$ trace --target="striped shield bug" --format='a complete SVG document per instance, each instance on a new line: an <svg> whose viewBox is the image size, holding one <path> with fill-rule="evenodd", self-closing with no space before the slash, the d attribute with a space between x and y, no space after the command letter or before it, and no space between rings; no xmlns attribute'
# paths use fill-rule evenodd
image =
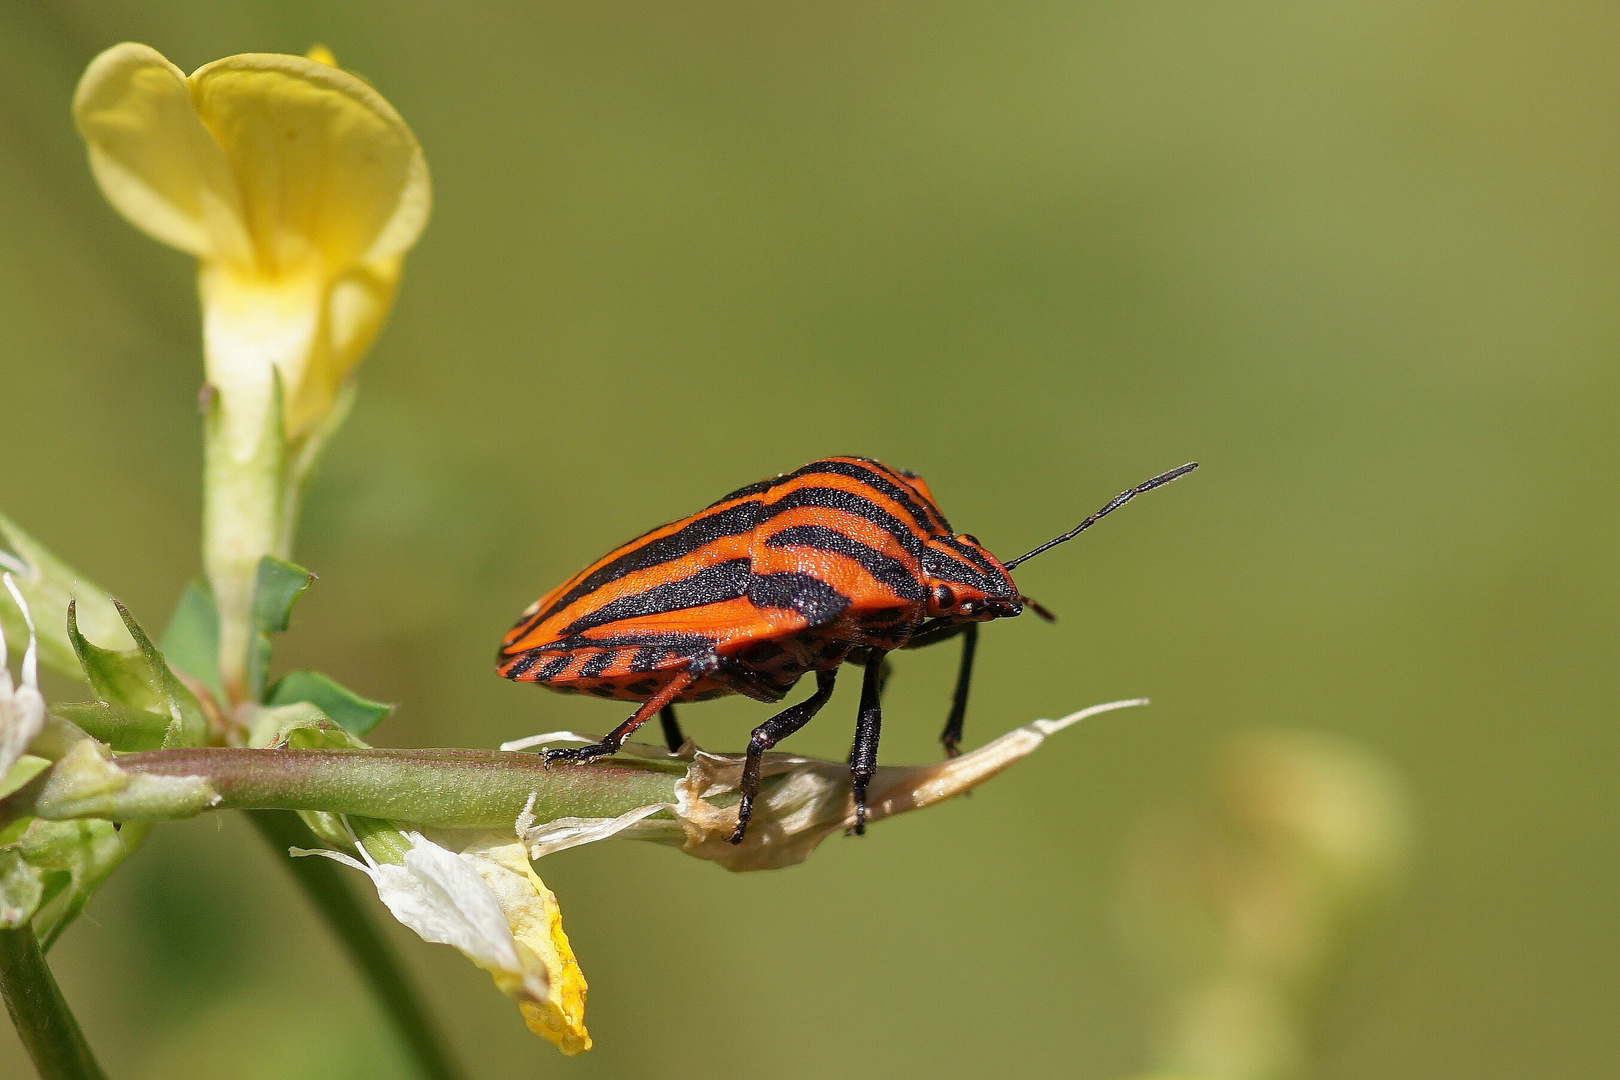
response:
<svg viewBox="0 0 1620 1080"><path fill-rule="evenodd" d="M865 668L850 766L855 803L855 833L864 833L866 787L876 768L883 664L886 654L961 636L963 647L952 703L941 738L947 754L955 756L961 737L980 622L1020 615L1026 605L1050 622L1052 616L1018 590L1009 573L1021 563L1075 537L1129 500L1197 468L1192 462L1123 492L1076 527L1003 564L970 535L954 533L921 477L861 457L832 457L739 489L693 515L662 525L604 555L531 605L505 637L496 661L499 675L563 691L642 703L631 716L595 745L544 751L546 761L582 761L616 753L629 735L657 713L671 754L684 743L673 705L739 693L764 702L778 703L805 673L815 672L816 691L753 729L744 765L734 844L742 841L758 787L762 754L809 722L830 698L839 666L849 660Z"/></svg>

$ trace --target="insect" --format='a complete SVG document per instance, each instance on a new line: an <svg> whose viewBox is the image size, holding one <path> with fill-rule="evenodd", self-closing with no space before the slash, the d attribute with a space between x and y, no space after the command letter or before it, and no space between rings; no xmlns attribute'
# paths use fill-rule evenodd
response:
<svg viewBox="0 0 1620 1080"><path fill-rule="evenodd" d="M505 637L496 661L499 675L563 691L642 703L631 716L595 745L545 750L545 761L584 761L614 753L643 724L658 714L671 754L684 743L673 705L737 693L775 704L808 672L816 673L814 694L755 727L747 747L733 844L743 840L758 789L762 755L810 721L830 698L839 667L847 661L865 666L850 766L855 805L854 833L864 833L867 786L875 771L881 723L880 696L884 658L891 651L923 647L960 635L963 648L954 694L941 739L948 756L959 751L980 622L1020 615L1026 605L1050 622L1053 616L1019 591L1009 572L1021 563L1071 539L1131 499L1194 470L1194 461L1123 492L1076 527L1003 564L971 535L954 533L921 477L861 457L831 457L736 490L695 514L660 526L606 554L531 605Z"/></svg>

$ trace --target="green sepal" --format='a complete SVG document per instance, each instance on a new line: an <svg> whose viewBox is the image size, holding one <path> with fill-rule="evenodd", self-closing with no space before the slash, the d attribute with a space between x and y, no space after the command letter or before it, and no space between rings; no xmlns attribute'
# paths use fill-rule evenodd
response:
<svg viewBox="0 0 1620 1080"><path fill-rule="evenodd" d="M307 670L290 672L275 683L267 698L267 704L275 706L304 702L314 704L331 720L356 736L365 736L391 712L393 706L368 699L343 686L323 673Z"/></svg>
<svg viewBox="0 0 1620 1080"><path fill-rule="evenodd" d="M369 746L355 734L333 722L315 705L308 702L298 702L259 710L248 739L251 746L297 749L365 749ZM343 815L314 811L299 811L299 817L325 844L338 849L351 848L352 841Z"/></svg>
<svg viewBox="0 0 1620 1080"><path fill-rule="evenodd" d="M188 583L181 595L160 640L160 647L170 666L188 676L209 691L217 701L226 701L218 671L220 627L218 612L212 592L205 578L199 576Z"/></svg>
<svg viewBox="0 0 1620 1080"><path fill-rule="evenodd" d="M272 634L284 632L288 627L292 607L314 579L314 575L304 568L269 555L264 555L258 565L253 604L254 635L248 662L249 688L254 700L263 700L266 678L272 651Z"/></svg>
<svg viewBox="0 0 1620 1080"><path fill-rule="evenodd" d="M13 554L0 558L0 568L12 573L20 591L30 608L36 629L40 661L53 671L80 680L84 676L71 641L65 630L65 610L77 591L86 595L81 616L84 632L98 641L119 645L128 640L113 605L101 598L107 594L58 559L1 513L0 536ZM26 648L29 638L27 625L11 603L0 604L0 622L8 645L19 653Z"/></svg>
<svg viewBox="0 0 1620 1080"><path fill-rule="evenodd" d="M67 604L67 631L84 673L100 701L154 714L164 726L163 747L200 746L207 742L208 726L198 701L170 669L162 653L152 643L124 606L116 600L112 601L136 647L128 651L107 650L90 643L79 630L74 599ZM114 743L114 749L126 749Z"/></svg>
<svg viewBox="0 0 1620 1080"><path fill-rule="evenodd" d="M369 749L369 745L361 738L329 719L317 705L307 702L259 708L250 728L247 745L257 748L326 749Z"/></svg>
<svg viewBox="0 0 1620 1080"><path fill-rule="evenodd" d="M42 903L44 890L42 876L37 869L29 865L20 852L13 849L0 849L0 930L14 930L31 919Z"/></svg>
<svg viewBox="0 0 1620 1080"><path fill-rule="evenodd" d="M24 753L12 766L4 776L0 776L0 799L23 786L51 764L50 760ZM6 843L5 834L0 833L0 844Z"/></svg>
<svg viewBox="0 0 1620 1080"><path fill-rule="evenodd" d="M43 886L33 928L47 951L80 913L91 897L117 867L143 840L150 826L143 823L125 823L121 828L108 821L97 819L54 821L35 819L12 850L18 853L38 876Z"/></svg>
<svg viewBox="0 0 1620 1080"><path fill-rule="evenodd" d="M51 712L75 725L85 733L121 752L162 749L174 721L165 714L116 703L98 701L75 703L58 703L51 706Z"/></svg>

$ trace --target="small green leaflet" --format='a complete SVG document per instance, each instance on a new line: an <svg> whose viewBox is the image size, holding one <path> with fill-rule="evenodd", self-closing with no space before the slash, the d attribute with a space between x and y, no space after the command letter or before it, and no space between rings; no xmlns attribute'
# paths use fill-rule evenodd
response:
<svg viewBox="0 0 1620 1080"><path fill-rule="evenodd" d="M266 554L259 562L253 606L253 616L255 632L248 663L249 688L255 700L263 700L267 673L272 651L271 634L285 632L288 626L292 607L314 579L314 574L299 566Z"/></svg>
<svg viewBox="0 0 1620 1080"><path fill-rule="evenodd" d="M113 602L137 648L127 651L108 650L90 643L79 630L76 614L76 602L70 600L67 607L67 633L82 668L100 702L127 707L153 715L154 721L163 725L162 746L202 746L207 740L207 723L196 698L171 671L161 652L154 646L124 606L114 598Z"/></svg>
<svg viewBox="0 0 1620 1080"><path fill-rule="evenodd" d="M271 690L266 703L275 706L304 702L314 704L331 720L352 734L363 737L379 724L391 712L392 706L365 698L320 672L302 670L290 673L279 680Z"/></svg>

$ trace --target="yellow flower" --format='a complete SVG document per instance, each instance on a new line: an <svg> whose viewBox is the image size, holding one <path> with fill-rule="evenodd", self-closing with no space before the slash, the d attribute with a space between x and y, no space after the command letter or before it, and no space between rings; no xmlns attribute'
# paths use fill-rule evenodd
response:
<svg viewBox="0 0 1620 1080"><path fill-rule="evenodd" d="M286 439L294 444L330 413L345 381L377 333L393 299L404 257L426 223L431 201L427 167L415 137L393 107L364 81L327 63L331 54L320 48L319 59L273 54L243 54L208 63L188 77L153 48L126 42L104 51L86 68L72 108L97 180L109 201L141 230L198 258L208 380L227 397L227 413L237 414L241 448L251 446L271 392L272 367L282 379Z"/></svg>
<svg viewBox="0 0 1620 1080"><path fill-rule="evenodd" d="M101 53L87 68L74 97L74 119L88 146L91 167L108 200L137 227L198 258L207 382L216 393L205 430L204 561L220 616L220 677L232 706L250 699L251 606L261 558L289 558L303 484L319 451L346 411L353 369L377 334L392 302L406 253L424 228L432 201L427 169L415 137L391 105L360 79L335 67L324 47L307 57L247 53L209 63L188 76L146 45L123 43Z"/></svg>

